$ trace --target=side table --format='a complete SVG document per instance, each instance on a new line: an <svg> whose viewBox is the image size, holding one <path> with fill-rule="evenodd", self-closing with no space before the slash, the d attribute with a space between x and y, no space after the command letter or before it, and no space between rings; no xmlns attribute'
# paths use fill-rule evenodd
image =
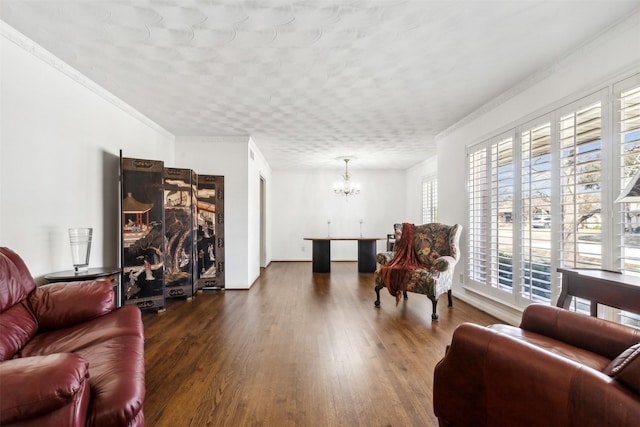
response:
<svg viewBox="0 0 640 427"><path fill-rule="evenodd" d="M120 275L121 269L114 267L98 267L96 268L90 268L86 271L77 272L74 270L61 271L47 274L43 277L50 283L61 282L81 281L98 280L97 279L111 281L113 284L114 291L116 298L116 307L121 307L120 282Z"/></svg>
<svg viewBox="0 0 640 427"><path fill-rule="evenodd" d="M594 318L598 315L597 305L600 304L635 313L640 313L640 278L622 273L596 269L564 268L557 268L558 272L562 273L562 290L556 305L562 308L569 308L573 296L590 300L591 306L590 313Z"/></svg>

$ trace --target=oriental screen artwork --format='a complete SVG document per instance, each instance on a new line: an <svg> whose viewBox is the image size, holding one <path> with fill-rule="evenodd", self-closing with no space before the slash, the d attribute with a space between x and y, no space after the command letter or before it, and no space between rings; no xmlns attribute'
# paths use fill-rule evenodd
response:
<svg viewBox="0 0 640 427"><path fill-rule="evenodd" d="M198 270L193 266L197 263L195 246L196 240L195 211L197 202L195 198L197 189L197 176L191 169L164 168L164 175L165 237L166 235L164 257L165 279L165 296L170 298L179 297L191 298L194 294L194 284L195 278L194 273Z"/></svg>
<svg viewBox="0 0 640 427"><path fill-rule="evenodd" d="M225 281L224 258L225 254L224 235L224 176L198 175L197 210L197 245L198 289L224 289Z"/></svg>
<svg viewBox="0 0 640 427"><path fill-rule="evenodd" d="M164 163L160 161L126 158L121 158L121 203L122 281L122 304L134 304L143 309L153 309L164 310L165 304L164 280L165 276L164 265L164 184L163 179Z"/></svg>

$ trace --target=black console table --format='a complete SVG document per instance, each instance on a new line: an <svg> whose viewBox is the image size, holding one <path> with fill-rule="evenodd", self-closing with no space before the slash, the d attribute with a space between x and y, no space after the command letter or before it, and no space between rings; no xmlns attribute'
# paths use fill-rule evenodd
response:
<svg viewBox="0 0 640 427"><path fill-rule="evenodd" d="M346 237L327 237L325 238L304 238L304 240L309 240L313 241L312 253L313 265L313 272L320 273L326 273L330 272L330 242L333 240L343 240L358 241L358 271L366 273L374 272L376 268L376 240L386 240L382 238Z"/></svg>
<svg viewBox="0 0 640 427"><path fill-rule="evenodd" d="M557 307L569 308L573 296L588 299L591 303L590 316L597 317L597 303L640 314L640 278L615 272L596 269L558 268L558 272L562 273L562 290L557 303Z"/></svg>

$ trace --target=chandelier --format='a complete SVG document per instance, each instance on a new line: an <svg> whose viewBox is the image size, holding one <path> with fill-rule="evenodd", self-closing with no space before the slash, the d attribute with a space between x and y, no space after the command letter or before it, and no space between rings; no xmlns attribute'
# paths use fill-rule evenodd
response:
<svg viewBox="0 0 640 427"><path fill-rule="evenodd" d="M345 165L345 171L342 182L334 183L333 187L335 194L340 195L344 195L348 201L349 197L356 195L360 192L360 185L355 183L351 182L349 173L348 168L349 158L343 158Z"/></svg>

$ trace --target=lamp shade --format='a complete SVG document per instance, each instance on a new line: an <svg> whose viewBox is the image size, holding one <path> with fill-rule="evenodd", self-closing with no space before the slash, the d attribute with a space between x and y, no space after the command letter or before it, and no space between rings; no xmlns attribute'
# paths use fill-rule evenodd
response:
<svg viewBox="0 0 640 427"><path fill-rule="evenodd" d="M616 203L629 202L640 202L640 169L632 178L623 190L615 201Z"/></svg>

